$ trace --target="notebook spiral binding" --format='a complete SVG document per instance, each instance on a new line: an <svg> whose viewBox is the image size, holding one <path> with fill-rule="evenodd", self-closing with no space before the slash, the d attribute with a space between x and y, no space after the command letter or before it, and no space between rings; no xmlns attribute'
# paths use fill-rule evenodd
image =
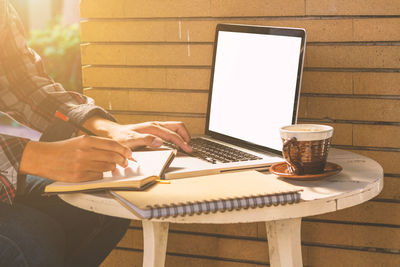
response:
<svg viewBox="0 0 400 267"><path fill-rule="evenodd" d="M252 208L252 209L265 207L297 203L300 201L300 192L293 192L291 193L287 193L272 195L260 195L245 197L213 200L200 202L201 201L194 202L180 203L160 206L160 205L149 206L145 207L150 211L150 217L147 219L158 218L166 218L171 216L173 217L190 215L189 216L204 214L229 211Z"/></svg>

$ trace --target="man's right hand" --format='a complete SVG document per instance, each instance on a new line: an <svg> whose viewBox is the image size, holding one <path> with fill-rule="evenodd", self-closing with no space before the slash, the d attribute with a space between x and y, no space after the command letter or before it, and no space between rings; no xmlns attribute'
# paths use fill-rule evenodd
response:
<svg viewBox="0 0 400 267"><path fill-rule="evenodd" d="M89 136L81 136L62 141L48 143L31 141L26 145L20 164L20 173L35 175L57 181L70 182L77 182L101 179L104 171L111 171L115 169L117 164L125 168L128 164L127 159L131 157L131 150L118 142L108 138Z"/></svg>

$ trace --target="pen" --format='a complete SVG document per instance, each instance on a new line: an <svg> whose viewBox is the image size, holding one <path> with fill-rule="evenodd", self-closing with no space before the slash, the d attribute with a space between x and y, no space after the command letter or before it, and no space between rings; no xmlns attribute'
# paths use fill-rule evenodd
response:
<svg viewBox="0 0 400 267"><path fill-rule="evenodd" d="M170 184L172 183L168 180L164 180L159 179L155 180L157 183L162 184Z"/></svg>
<svg viewBox="0 0 400 267"><path fill-rule="evenodd" d="M93 132L82 126L72 121L69 117L62 113L58 111L56 111L55 114L56 117L70 124L75 127L75 128L80 130L85 133L92 136L97 136L97 135L93 133ZM133 157L129 158L129 159L137 163L137 162Z"/></svg>

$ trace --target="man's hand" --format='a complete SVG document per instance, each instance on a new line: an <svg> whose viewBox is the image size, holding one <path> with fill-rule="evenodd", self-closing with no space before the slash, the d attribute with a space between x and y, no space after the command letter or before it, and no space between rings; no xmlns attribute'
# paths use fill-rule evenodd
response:
<svg viewBox="0 0 400 267"><path fill-rule="evenodd" d="M20 173L36 175L58 181L71 182L77 182L95 180L103 178L103 172L115 170L117 164L126 167L128 164L127 159L131 157L132 153L130 149L116 141L108 138L88 136L79 136L79 137L57 142L46 143L44 142L30 142L26 145L20 165Z"/></svg>
<svg viewBox="0 0 400 267"><path fill-rule="evenodd" d="M169 122L147 122L138 124L122 125L119 127L119 131L115 135L114 139L118 140L123 143L130 147L147 146L153 147L157 147L163 144L163 140L169 141L175 144L182 149L187 152L191 152L192 148L188 144L190 141L190 136L183 123L179 122L167 121Z"/></svg>
<svg viewBox="0 0 400 267"><path fill-rule="evenodd" d="M105 119L97 117L91 117L84 124L84 126L99 135L111 138L124 144L132 149L143 146L158 147L162 145L164 140L172 142L186 152L192 152L192 149L188 143L190 142L190 136L185 126L182 122L169 121L165 122L148 122L136 124L121 125L117 123L109 121Z"/></svg>

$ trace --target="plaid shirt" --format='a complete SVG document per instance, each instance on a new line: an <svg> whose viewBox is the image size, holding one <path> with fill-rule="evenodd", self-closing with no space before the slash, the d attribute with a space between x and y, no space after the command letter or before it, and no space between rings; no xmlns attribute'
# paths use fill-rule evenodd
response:
<svg viewBox="0 0 400 267"><path fill-rule="evenodd" d="M16 12L7 0L0 0L0 111L7 114L23 124L38 131L43 132L54 122L54 111L58 110L64 113L77 123L81 123L95 113L106 117L110 117L104 110L94 105L93 100L77 93L65 91L61 85L56 83L46 74L40 57L31 49L27 46L22 25ZM0 201L12 204L16 192L20 161L26 144L29 140L22 138L4 135L0 135Z"/></svg>

